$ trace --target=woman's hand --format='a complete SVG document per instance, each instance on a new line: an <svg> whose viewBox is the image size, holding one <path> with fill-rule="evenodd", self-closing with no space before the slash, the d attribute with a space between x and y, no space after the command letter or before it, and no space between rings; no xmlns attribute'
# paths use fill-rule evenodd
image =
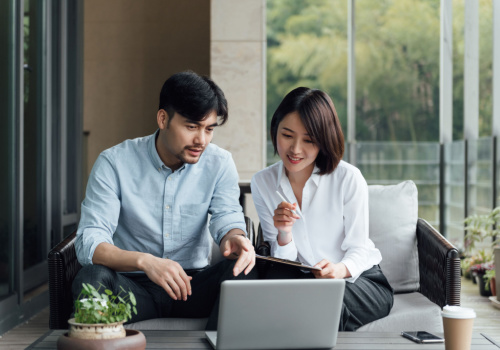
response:
<svg viewBox="0 0 500 350"><path fill-rule="evenodd" d="M327 260L323 259L318 263L314 266L323 269L320 271L313 270L313 273L316 278L323 278L342 279L352 277L346 265L342 263L338 263L334 264Z"/></svg>
<svg viewBox="0 0 500 350"><path fill-rule="evenodd" d="M291 211L296 209L297 205L296 203L292 204L282 201L274 212L273 220L275 225L279 232L277 240L278 244L282 246L288 244L292 239L292 228L296 220L301 218Z"/></svg>

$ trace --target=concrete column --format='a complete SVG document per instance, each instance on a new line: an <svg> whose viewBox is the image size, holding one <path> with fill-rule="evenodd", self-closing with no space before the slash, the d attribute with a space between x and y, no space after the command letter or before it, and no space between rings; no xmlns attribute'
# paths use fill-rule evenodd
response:
<svg viewBox="0 0 500 350"><path fill-rule="evenodd" d="M266 163L265 149L266 141L266 63L265 0L211 0L211 39L210 72L211 77L223 90L228 101L229 109L229 120L224 126L217 130L213 142L223 148L229 150L232 154L242 181L251 179L252 175L263 168Z"/></svg>

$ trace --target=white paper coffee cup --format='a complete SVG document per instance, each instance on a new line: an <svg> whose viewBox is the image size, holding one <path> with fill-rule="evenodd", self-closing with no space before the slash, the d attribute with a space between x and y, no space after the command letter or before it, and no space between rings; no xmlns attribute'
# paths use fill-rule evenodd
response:
<svg viewBox="0 0 500 350"><path fill-rule="evenodd" d="M445 346L446 350L469 350L471 345L473 323L476 316L474 309L457 306L452 306L446 305L443 309L442 313L445 342Z"/></svg>

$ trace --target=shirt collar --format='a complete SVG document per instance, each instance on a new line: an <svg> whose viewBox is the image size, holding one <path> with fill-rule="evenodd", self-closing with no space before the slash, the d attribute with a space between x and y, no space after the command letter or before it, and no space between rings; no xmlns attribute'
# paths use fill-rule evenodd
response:
<svg viewBox="0 0 500 350"><path fill-rule="evenodd" d="M161 170L164 165L157 151L156 146L156 140L158 136L159 132L159 128L152 136L149 141L148 150L151 160L155 168L159 171Z"/></svg>
<svg viewBox="0 0 500 350"><path fill-rule="evenodd" d="M278 166L278 173L276 187L279 188L280 184L286 179L287 179L285 168L282 160ZM312 173L309 179L313 181L317 187L319 183L321 175L318 174L320 170L316 165L315 165Z"/></svg>
<svg viewBox="0 0 500 350"><path fill-rule="evenodd" d="M317 187L319 184L319 180L320 182L321 175L317 174L321 171L320 170L315 164L315 166L312 173L310 177L310 181L311 179L316 185Z"/></svg>
<svg viewBox="0 0 500 350"><path fill-rule="evenodd" d="M163 167L172 170L164 164L160 157L156 148L156 140L158 136L159 132L159 128L157 130L152 136L149 141L149 145L148 150L151 160L155 168L159 171L161 171ZM181 172L186 168L186 164L184 163L177 171Z"/></svg>

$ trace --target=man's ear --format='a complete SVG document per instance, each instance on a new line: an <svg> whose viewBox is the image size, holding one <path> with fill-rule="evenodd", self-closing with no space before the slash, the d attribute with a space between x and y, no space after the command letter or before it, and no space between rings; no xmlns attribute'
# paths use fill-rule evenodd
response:
<svg viewBox="0 0 500 350"><path fill-rule="evenodd" d="M159 109L157 113L157 119L158 127L162 130L166 129L168 125L168 116L167 112L163 109Z"/></svg>

